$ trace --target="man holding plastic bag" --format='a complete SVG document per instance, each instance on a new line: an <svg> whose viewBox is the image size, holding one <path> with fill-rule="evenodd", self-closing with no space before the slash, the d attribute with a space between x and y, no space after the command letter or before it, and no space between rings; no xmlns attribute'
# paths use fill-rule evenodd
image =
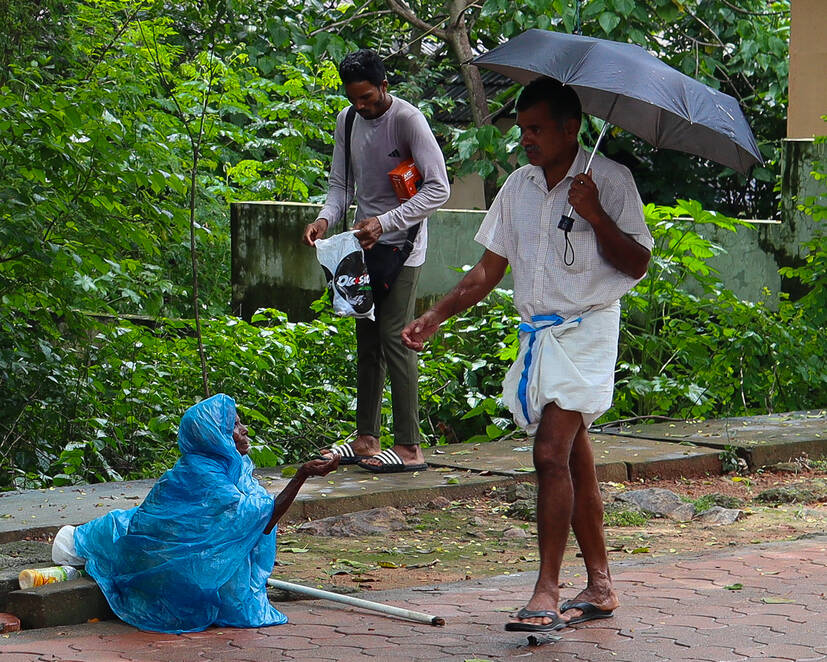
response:
<svg viewBox="0 0 827 662"><path fill-rule="evenodd" d="M338 115L328 197L317 219L305 228L303 242L314 247L328 233L346 229L345 216L354 192L357 205L355 236L362 249L367 268L360 272L358 264L344 269L339 261L325 268L332 276L333 293L349 304L356 319L358 369L357 398L357 439L324 451L323 456L339 455L343 464L355 464L377 473L412 471L427 468L420 446L417 355L401 343L400 332L413 318L416 286L427 248L427 217L447 201L450 189L443 155L422 113L411 104L388 93L384 67L376 52L362 49L345 57L338 70L352 106ZM386 371L390 377L393 412L394 446L381 453L379 443L381 407ZM334 238L343 257L357 252L345 246L351 237ZM373 295L373 320L365 299L368 294ZM364 288L363 273L368 273L371 286L369 294ZM351 260L358 263L358 252Z"/></svg>

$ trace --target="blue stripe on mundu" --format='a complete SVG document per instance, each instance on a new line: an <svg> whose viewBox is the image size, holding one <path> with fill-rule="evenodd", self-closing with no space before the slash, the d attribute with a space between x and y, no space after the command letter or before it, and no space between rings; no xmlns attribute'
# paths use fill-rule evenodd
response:
<svg viewBox="0 0 827 662"><path fill-rule="evenodd" d="M530 333L529 344L524 359L524 364L519 383L517 394L525 420L532 424L528 409L527 392L529 373L532 362L532 349L538 332L551 327L565 325L569 326L578 325L582 322L582 316L567 320L555 313L548 315L534 315L531 319L531 324L522 321L518 328L521 333Z"/></svg>

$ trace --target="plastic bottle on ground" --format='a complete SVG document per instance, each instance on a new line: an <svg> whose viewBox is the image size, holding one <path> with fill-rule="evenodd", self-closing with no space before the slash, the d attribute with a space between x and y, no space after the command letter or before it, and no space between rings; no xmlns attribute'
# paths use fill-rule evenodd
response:
<svg viewBox="0 0 827 662"><path fill-rule="evenodd" d="M54 567L35 568L22 570L18 577L19 584L21 589L27 589L36 587L51 583L59 582L78 578L87 575L83 570L70 566L52 566Z"/></svg>

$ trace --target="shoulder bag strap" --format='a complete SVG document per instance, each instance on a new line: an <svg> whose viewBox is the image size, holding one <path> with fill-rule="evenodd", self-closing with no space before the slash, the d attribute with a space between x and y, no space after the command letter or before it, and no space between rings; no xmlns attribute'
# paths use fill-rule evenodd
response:
<svg viewBox="0 0 827 662"><path fill-rule="evenodd" d="M344 145L345 155L345 175L344 179L345 185L345 202L344 211L342 217L342 231L347 230L347 214L349 206L348 193L348 181L351 164L351 138L356 109L352 104L347 111L345 121L345 141Z"/></svg>

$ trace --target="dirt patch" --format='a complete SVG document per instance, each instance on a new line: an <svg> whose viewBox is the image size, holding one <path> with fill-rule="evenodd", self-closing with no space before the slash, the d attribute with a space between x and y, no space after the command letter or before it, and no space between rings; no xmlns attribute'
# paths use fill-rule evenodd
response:
<svg viewBox="0 0 827 662"><path fill-rule="evenodd" d="M279 532L278 564L273 575L280 579L325 587L335 586L345 590L376 590L425 585L533 570L537 569L536 524L508 514L511 505L500 491L493 490L484 497L402 509L408 525L404 530L354 538L330 538L301 534L295 525L285 525ZM631 555L662 556L789 539L825 531L827 504L818 502L771 505L755 500L762 491L827 477L827 472L804 469L790 473L763 472L744 476L714 476L692 479L639 481L632 483L602 485L607 502L618 491L654 487L669 489L688 501L711 505L737 499L748 516L728 526L708 525L698 521L678 522L667 519L629 520L630 526L607 526L606 532L611 561ZM564 564L580 565L573 536L566 550Z"/></svg>

